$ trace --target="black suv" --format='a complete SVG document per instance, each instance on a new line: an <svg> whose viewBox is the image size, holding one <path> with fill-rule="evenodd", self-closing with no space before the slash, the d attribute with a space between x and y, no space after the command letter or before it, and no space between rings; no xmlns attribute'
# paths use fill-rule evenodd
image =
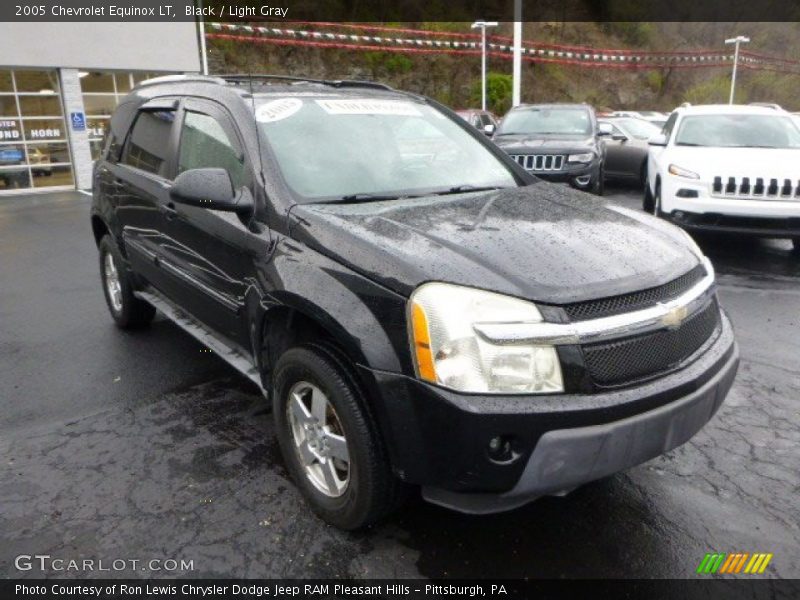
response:
<svg viewBox="0 0 800 600"><path fill-rule="evenodd" d="M610 128L599 127L593 108L584 104L544 104L540 105L522 105L514 108L505 115L494 136L494 141L528 172L549 181L566 182L578 189L602 195L604 190L604 178L605 144L601 137L610 133Z"/></svg>
<svg viewBox="0 0 800 600"><path fill-rule="evenodd" d="M114 113L102 156L95 166L91 224L99 250L103 288L112 317L123 329L145 326L159 310L256 383L271 400L279 444L289 470L314 511L341 528L357 528L384 516L414 484L428 501L475 514L510 509L543 495L560 493L662 454L688 440L713 416L731 386L739 361L731 325L717 303L712 265L683 231L638 211L605 206L583 194L536 179L452 111L428 99L365 82L292 80L287 78L179 76L152 80L131 91Z"/></svg>

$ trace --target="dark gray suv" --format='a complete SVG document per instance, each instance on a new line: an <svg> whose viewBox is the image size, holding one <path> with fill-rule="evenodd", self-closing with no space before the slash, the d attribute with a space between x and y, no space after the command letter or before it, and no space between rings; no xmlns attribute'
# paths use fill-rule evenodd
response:
<svg viewBox="0 0 800 600"><path fill-rule="evenodd" d="M601 137L609 133L611 129L599 128L593 107L583 104L542 104L518 106L509 111L502 120L493 138L496 143L527 171L543 179L556 182L566 182L578 189L602 195L604 188L604 177L605 145Z"/></svg>

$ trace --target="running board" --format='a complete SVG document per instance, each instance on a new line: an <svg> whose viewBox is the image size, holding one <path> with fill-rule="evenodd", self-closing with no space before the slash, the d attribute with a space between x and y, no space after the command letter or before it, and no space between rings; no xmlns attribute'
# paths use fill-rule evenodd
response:
<svg viewBox="0 0 800 600"><path fill-rule="evenodd" d="M262 386L260 374L258 370L247 357L237 350L231 347L210 331L201 323L153 288L148 288L147 291L135 291L134 296L149 303L174 323L212 351L222 359L258 386L266 397L266 392Z"/></svg>

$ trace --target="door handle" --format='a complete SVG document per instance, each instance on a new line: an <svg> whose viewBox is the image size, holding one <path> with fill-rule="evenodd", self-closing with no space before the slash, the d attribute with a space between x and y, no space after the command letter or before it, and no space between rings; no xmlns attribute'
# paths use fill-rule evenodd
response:
<svg viewBox="0 0 800 600"><path fill-rule="evenodd" d="M177 211L173 202L170 202L162 206L162 211L165 215L167 220L171 220L177 217Z"/></svg>

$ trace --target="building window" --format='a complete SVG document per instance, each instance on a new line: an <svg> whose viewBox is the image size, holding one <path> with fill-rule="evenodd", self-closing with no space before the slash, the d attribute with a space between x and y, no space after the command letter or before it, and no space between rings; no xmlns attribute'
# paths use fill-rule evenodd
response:
<svg viewBox="0 0 800 600"><path fill-rule="evenodd" d="M54 70L0 70L0 191L21 189L74 186L72 165L67 138L58 73Z"/></svg>
<svg viewBox="0 0 800 600"><path fill-rule="evenodd" d="M136 85L142 81L160 75L159 73L139 72L95 72L79 71L83 102L87 120L87 126L92 159L97 160L101 153L103 145L102 141L111 115L119 102Z"/></svg>

